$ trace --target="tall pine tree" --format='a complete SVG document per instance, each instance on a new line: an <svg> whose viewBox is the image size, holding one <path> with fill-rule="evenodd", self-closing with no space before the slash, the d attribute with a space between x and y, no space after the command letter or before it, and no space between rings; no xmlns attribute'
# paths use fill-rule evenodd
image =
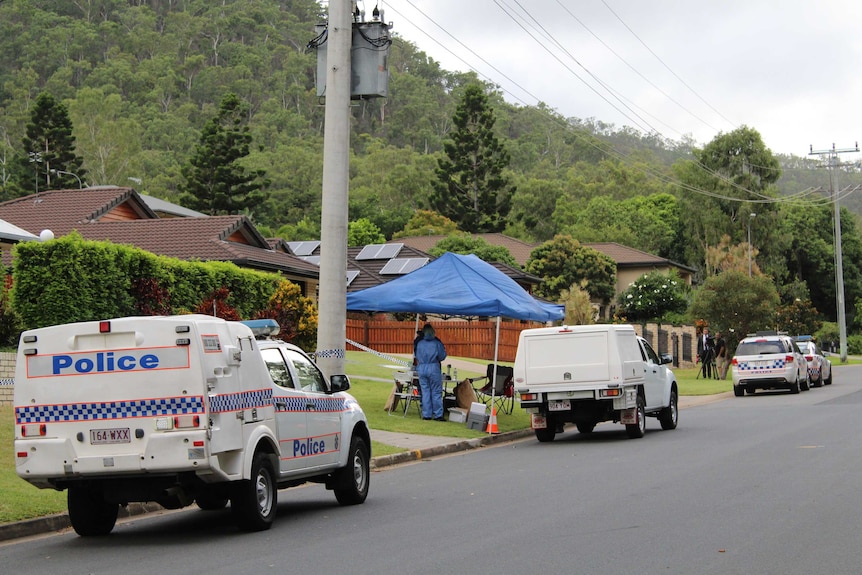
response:
<svg viewBox="0 0 862 575"><path fill-rule="evenodd" d="M217 115L204 126L199 143L187 164L182 171L186 183L179 185L181 205L212 215L236 214L254 208L266 199L262 191L270 182L264 178L265 170L248 170L238 162L248 155L252 138L247 123L248 109L235 94L229 93L222 99Z"/></svg>
<svg viewBox="0 0 862 575"><path fill-rule="evenodd" d="M433 209L457 223L460 230L471 232L498 232L504 230L514 187L503 173L509 162L510 157L492 130L496 119L483 88L477 84L471 84L466 87L463 97L457 106L453 121L455 128L450 139L444 143L445 157L438 158L437 179L431 182L434 188L429 200Z"/></svg>
<svg viewBox="0 0 862 575"><path fill-rule="evenodd" d="M82 167L83 158L75 154L75 138L72 133L73 126L65 105L58 101L48 92L41 92L36 99L22 139L22 156L19 160L18 183L21 191L26 194L48 189L76 189L82 186L86 172Z"/></svg>

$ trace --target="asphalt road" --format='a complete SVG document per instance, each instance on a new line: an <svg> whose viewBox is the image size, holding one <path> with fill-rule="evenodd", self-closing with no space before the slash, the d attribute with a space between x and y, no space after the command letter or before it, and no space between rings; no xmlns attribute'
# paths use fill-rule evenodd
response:
<svg viewBox="0 0 862 575"><path fill-rule="evenodd" d="M682 410L678 430L664 431L651 419L644 439L628 440L621 425L602 424L589 436L570 430L548 445L531 439L385 468L373 475L369 500L362 506L339 507L331 493L317 485L281 491L277 523L270 531L252 534L237 533L228 512L178 511L145 516L122 522L108 538L78 538L72 531L0 544L0 562L5 573L234 574L238 573L451 574L565 573L570 574L859 574L862 563L859 528L862 518L859 490L862 462L858 415L862 406L862 367L836 367L835 385L793 395L775 392L729 399Z"/></svg>

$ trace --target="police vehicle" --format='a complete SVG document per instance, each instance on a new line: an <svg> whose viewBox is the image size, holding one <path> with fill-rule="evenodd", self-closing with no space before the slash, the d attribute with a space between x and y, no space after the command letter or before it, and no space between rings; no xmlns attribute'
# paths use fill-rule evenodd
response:
<svg viewBox="0 0 862 575"><path fill-rule="evenodd" d="M204 510L222 509L229 503L239 528L252 531L269 529L276 515L278 489L310 481L323 483L343 505L364 503L369 490L370 437L366 416L349 390L347 375L334 375L327 381L308 355L294 345L270 338L280 331L275 321L232 322L204 315L132 317L46 327L22 332L18 349L14 395L16 472L36 487L68 491L68 511L73 528L80 536L103 535L113 530L120 506L135 501L154 501L171 510L195 503Z"/></svg>

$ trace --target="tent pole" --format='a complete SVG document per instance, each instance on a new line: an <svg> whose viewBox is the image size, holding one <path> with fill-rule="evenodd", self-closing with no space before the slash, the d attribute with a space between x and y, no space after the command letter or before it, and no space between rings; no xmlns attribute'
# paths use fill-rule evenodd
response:
<svg viewBox="0 0 862 575"><path fill-rule="evenodd" d="M496 316L496 325L495 344L492 377L491 381L490 381L492 393L491 398L491 403L492 413L493 415L496 385L496 378L498 362L499 339L500 329L500 324L501 316ZM487 425L487 431L490 435L492 431L491 425Z"/></svg>

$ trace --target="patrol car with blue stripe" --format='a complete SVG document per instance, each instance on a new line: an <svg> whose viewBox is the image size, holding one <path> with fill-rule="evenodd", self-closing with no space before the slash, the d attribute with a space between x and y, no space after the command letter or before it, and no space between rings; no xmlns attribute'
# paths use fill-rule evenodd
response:
<svg viewBox="0 0 862 575"><path fill-rule="evenodd" d="M746 393L753 394L758 390L783 389L795 394L810 389L810 383L807 362L794 340L785 334L769 331L752 334L741 340L731 361L731 367L734 395L741 398Z"/></svg>
<svg viewBox="0 0 862 575"><path fill-rule="evenodd" d="M54 326L26 331L20 337L14 392L16 474L39 488L68 490L68 510L73 529L81 536L108 534L114 527L120 506L133 501L154 501L171 510L195 503L204 510L221 509L229 503L239 528L252 531L270 528L276 514L278 489L311 481L322 483L345 505L364 503L369 489L370 437L366 417L354 397L347 393L350 385L346 374L327 379L302 349L274 338L280 327L272 320L235 322L204 315L133 317Z"/></svg>

